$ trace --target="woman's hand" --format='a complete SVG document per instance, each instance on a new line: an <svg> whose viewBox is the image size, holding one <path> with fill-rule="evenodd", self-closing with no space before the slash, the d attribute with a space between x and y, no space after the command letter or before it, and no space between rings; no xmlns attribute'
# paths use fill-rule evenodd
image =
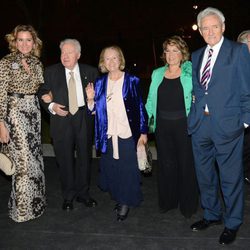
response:
<svg viewBox="0 0 250 250"><path fill-rule="evenodd" d="M89 103L93 103L94 101L95 93L94 88L94 84L92 83L88 83L87 87L85 89L87 97L88 104Z"/></svg>
<svg viewBox="0 0 250 250"><path fill-rule="evenodd" d="M44 94L41 98L45 103L49 103L53 101L53 96L51 92L51 90L48 94Z"/></svg>
<svg viewBox="0 0 250 250"><path fill-rule="evenodd" d="M147 142L148 141L147 134L141 134L141 135L138 141L137 146L137 147L142 144L145 145Z"/></svg>
<svg viewBox="0 0 250 250"><path fill-rule="evenodd" d="M8 143L10 138L9 136L9 132L4 123L5 122L0 122L0 142L3 143Z"/></svg>

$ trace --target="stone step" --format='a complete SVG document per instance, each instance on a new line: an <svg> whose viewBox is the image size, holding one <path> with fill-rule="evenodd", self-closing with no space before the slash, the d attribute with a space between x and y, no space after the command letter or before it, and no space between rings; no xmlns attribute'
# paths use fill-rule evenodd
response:
<svg viewBox="0 0 250 250"><path fill-rule="evenodd" d="M42 144L43 154L44 156L49 157L54 157L55 155L54 150L52 144ZM150 146L150 149L152 153L153 159L154 160L158 159L157 158L156 149L154 146ZM92 154L95 159L96 157L96 153L94 145L93 147Z"/></svg>

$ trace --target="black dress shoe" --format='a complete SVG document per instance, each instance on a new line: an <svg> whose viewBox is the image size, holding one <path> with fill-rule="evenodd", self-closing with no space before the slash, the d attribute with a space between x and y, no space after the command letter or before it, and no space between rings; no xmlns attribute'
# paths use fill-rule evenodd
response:
<svg viewBox="0 0 250 250"><path fill-rule="evenodd" d="M250 185L250 178L246 177L244 177L244 180L246 184Z"/></svg>
<svg viewBox="0 0 250 250"><path fill-rule="evenodd" d="M97 205L97 203L94 199L90 198L86 199L79 197L77 197L76 200L77 202L84 203L85 206L88 207L96 207Z"/></svg>
<svg viewBox="0 0 250 250"><path fill-rule="evenodd" d="M129 207L126 205L121 205L118 207L117 216L117 221L123 221L127 218L129 211Z"/></svg>
<svg viewBox="0 0 250 250"><path fill-rule="evenodd" d="M62 207L63 210L68 210L66 211L73 210L73 202L70 200L64 200Z"/></svg>
<svg viewBox="0 0 250 250"><path fill-rule="evenodd" d="M223 245L232 243L236 238L237 230L229 229L225 227L224 230L220 236L219 243Z"/></svg>
<svg viewBox="0 0 250 250"><path fill-rule="evenodd" d="M113 210L116 212L118 212L120 209L121 205L118 203L117 203L114 208Z"/></svg>
<svg viewBox="0 0 250 250"><path fill-rule="evenodd" d="M191 225L191 229L194 231L198 231L206 229L211 226L216 225L218 225L222 223L222 221L220 220L207 220L203 218L203 219Z"/></svg>

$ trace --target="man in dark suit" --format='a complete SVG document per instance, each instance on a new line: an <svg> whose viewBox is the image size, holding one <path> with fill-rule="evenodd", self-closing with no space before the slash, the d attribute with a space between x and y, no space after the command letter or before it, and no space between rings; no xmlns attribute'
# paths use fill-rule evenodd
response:
<svg viewBox="0 0 250 250"><path fill-rule="evenodd" d="M244 137L243 156L244 174L244 179L246 184L250 185L250 127L249 127L245 130ZM245 30L240 33L236 41L247 44L250 53L250 30Z"/></svg>
<svg viewBox="0 0 250 250"><path fill-rule="evenodd" d="M242 158L244 128L250 124L250 63L248 50L246 45L240 44L229 40L223 37L225 26L225 19L223 14L217 9L209 7L199 13L197 19L200 33L207 44L208 45L194 52L192 56L193 70L193 101L190 114L188 118L188 130L192 137L193 150L195 159L196 172L200 190L201 200L201 205L204 210L204 214L203 219L193 224L190 228L194 231L198 231L206 229L212 225L221 224L223 219L225 227L219 239L219 244L228 244L234 241L236 237L236 233L243 221L244 188ZM223 201L225 206L221 205L219 193L221 188Z"/></svg>
<svg viewBox="0 0 250 250"><path fill-rule="evenodd" d="M50 114L50 131L52 139L56 158L59 168L62 188L63 200L62 210L73 210L73 199L76 198L76 201L84 203L88 207L95 207L98 203L89 196L90 170L90 162L92 150L93 117L87 113L87 102L85 88L89 83L93 83L98 75L98 70L88 65L78 63L81 53L81 47L79 42L74 39L66 39L60 43L61 55L61 63L53 65L45 69L44 79L45 81L41 87L38 94L41 100L42 105ZM73 98L76 101L69 101L70 97L70 85L73 81L75 94ZM51 98L43 96L50 92ZM74 107L72 108L72 102Z"/></svg>

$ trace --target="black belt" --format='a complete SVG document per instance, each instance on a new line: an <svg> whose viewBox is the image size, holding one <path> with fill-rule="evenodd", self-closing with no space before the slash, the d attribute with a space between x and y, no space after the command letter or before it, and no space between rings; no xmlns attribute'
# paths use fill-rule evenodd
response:
<svg viewBox="0 0 250 250"><path fill-rule="evenodd" d="M36 95L34 94L29 94L15 93L8 93L8 97L9 96L20 98L26 98L24 97L29 96L30 97Z"/></svg>
<svg viewBox="0 0 250 250"><path fill-rule="evenodd" d="M84 110L85 108L85 106L80 106L82 107L78 107L78 110Z"/></svg>

